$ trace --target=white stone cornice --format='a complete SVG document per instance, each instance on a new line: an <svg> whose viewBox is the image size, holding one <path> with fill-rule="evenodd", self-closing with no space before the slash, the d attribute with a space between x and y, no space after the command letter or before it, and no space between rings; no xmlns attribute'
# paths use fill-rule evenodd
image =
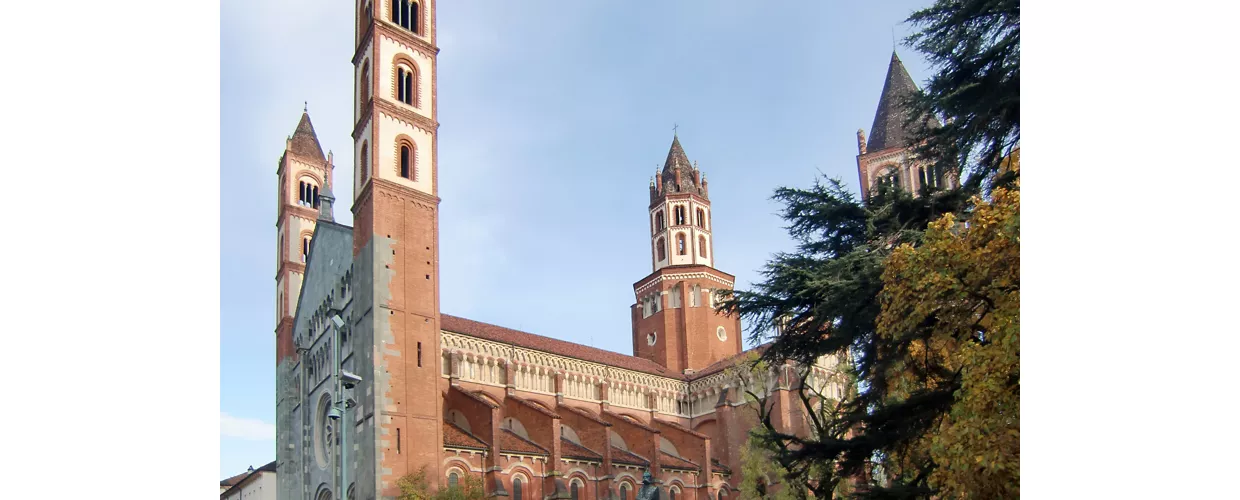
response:
<svg viewBox="0 0 1240 500"><path fill-rule="evenodd" d="M689 279L698 279L705 278L719 283L730 289L734 286L733 282L706 272L697 272L695 273L684 273L668 274L660 276L641 286L635 291L637 295L640 295L655 285L665 281L675 281Z"/></svg>

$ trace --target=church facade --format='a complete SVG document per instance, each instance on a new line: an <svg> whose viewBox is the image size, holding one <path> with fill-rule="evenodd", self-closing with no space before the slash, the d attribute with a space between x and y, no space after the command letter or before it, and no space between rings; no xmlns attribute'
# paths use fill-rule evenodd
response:
<svg viewBox="0 0 1240 500"><path fill-rule="evenodd" d="M400 478L423 472L433 490L480 479L487 495L513 498L634 499L648 471L665 498L697 500L737 498L742 448L758 416L744 393L753 391L774 407L776 425L793 433L807 430L796 390L804 383L827 395L844 392L831 376L837 360L824 358L812 367L781 366L758 373L746 368L740 319L715 312L715 291L733 288L735 277L716 268L708 180L674 136L662 170L650 181L648 218L652 272L635 282L631 308L633 355L625 355L446 314L439 307L439 258L435 0L360 0L356 5L355 81L351 204L353 227L334 222L333 156L322 152L308 114L303 114L278 165L276 309L277 447L276 463L279 499L394 499ZM863 186L894 171L916 172L917 167L899 144L900 127L879 119L900 114L884 107L909 77L894 56L873 129L885 131L884 146L869 154L861 132L858 164ZM358 379L337 385L336 364Z"/></svg>

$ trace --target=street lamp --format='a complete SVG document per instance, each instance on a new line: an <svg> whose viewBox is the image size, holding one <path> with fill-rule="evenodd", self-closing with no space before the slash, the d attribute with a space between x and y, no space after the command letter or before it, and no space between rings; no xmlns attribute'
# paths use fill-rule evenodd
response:
<svg viewBox="0 0 1240 500"><path fill-rule="evenodd" d="M341 356L342 333L346 323L339 317L340 310L333 308L327 311L331 324L334 328L333 340L334 360L334 370L333 377L335 385L334 396L327 416L333 420L339 420L337 436L340 440L340 468L339 479L340 483L336 489L340 500L347 500L347 494L346 490L348 486L347 475L348 425L347 410L357 405L352 399L345 399L344 388L352 389L363 379L359 376L343 369L343 360Z"/></svg>

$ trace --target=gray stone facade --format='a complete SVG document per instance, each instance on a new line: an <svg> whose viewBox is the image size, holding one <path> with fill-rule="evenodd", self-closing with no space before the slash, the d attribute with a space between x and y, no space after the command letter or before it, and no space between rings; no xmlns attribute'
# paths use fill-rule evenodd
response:
<svg viewBox="0 0 1240 500"><path fill-rule="evenodd" d="M364 252L355 263L352 256L352 228L320 219L315 230L294 318L293 337L299 356L282 361L277 368L277 468L280 499L318 499L330 491L330 498L337 498L339 488L339 453L340 431L347 432L350 493L348 499L375 499L375 424L374 383L376 375L372 321L371 260ZM333 327L328 312L332 308L340 310L339 315L345 322L340 354L345 369L363 377L362 383L344 393L358 404L346 412L345 418L336 421L326 418L325 411L334 391L332 375L334 364Z"/></svg>

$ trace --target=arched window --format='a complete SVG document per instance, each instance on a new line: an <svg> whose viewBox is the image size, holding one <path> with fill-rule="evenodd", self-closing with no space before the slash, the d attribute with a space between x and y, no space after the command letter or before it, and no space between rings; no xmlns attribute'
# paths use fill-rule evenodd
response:
<svg viewBox="0 0 1240 500"><path fill-rule="evenodd" d="M369 63L368 61L363 64L359 85L359 113L366 106L370 99L370 88L371 86L369 70Z"/></svg>
<svg viewBox="0 0 1240 500"><path fill-rule="evenodd" d="M448 478L448 482L449 488L455 488L458 486L459 482L458 474L454 471L449 474Z"/></svg>
<svg viewBox="0 0 1240 500"><path fill-rule="evenodd" d="M366 32L367 27L370 27L371 21L371 2L367 1L360 12L357 12L357 36L358 40L361 40L362 34Z"/></svg>
<svg viewBox="0 0 1240 500"><path fill-rule="evenodd" d="M898 169L894 166L888 168L877 175L875 180L875 184L878 185L894 187L903 187Z"/></svg>
<svg viewBox="0 0 1240 500"><path fill-rule="evenodd" d="M718 500L724 500L728 497L727 493L726 488L721 488L718 493L718 497L717 495Z"/></svg>
<svg viewBox="0 0 1240 500"><path fill-rule="evenodd" d="M407 28L415 34L420 33L420 6L419 2L413 1L409 2L410 18L410 22Z"/></svg>
<svg viewBox="0 0 1240 500"><path fill-rule="evenodd" d="M663 238L659 238L656 243L657 251L657 261L661 262L662 261L666 260L666 255L665 246Z"/></svg>
<svg viewBox="0 0 1240 500"><path fill-rule="evenodd" d="M523 500L523 486L522 481L520 477L515 477L513 480L513 500Z"/></svg>
<svg viewBox="0 0 1240 500"><path fill-rule="evenodd" d="M578 483L575 481L571 483L570 490L571 500L579 500L579 488Z"/></svg>
<svg viewBox="0 0 1240 500"><path fill-rule="evenodd" d="M705 258L707 257L707 253L706 246L707 246L705 237L702 235L700 235L698 240L699 252L700 257Z"/></svg>
<svg viewBox="0 0 1240 500"><path fill-rule="evenodd" d="M303 236L303 244L302 249L301 260L304 264L308 256L309 248L310 250L310 246L311 236Z"/></svg>
<svg viewBox="0 0 1240 500"><path fill-rule="evenodd" d="M362 145L359 163L359 178L363 184L368 179L369 169L368 145L365 140Z"/></svg>
<svg viewBox="0 0 1240 500"><path fill-rule="evenodd" d="M419 3L415 1L405 0L389 0L391 3L391 21L396 24L414 33L419 33Z"/></svg>
<svg viewBox="0 0 1240 500"><path fill-rule="evenodd" d="M403 65L397 67L396 96L399 101L412 106L414 105L414 84L416 73L411 69Z"/></svg>
<svg viewBox="0 0 1240 500"><path fill-rule="evenodd" d="M620 487L620 499L623 500L628 500L628 489L627 484L622 484Z"/></svg>
<svg viewBox="0 0 1240 500"><path fill-rule="evenodd" d="M416 180L414 160L414 151L411 144L406 142L401 144L399 150L399 173L401 177L411 180Z"/></svg>
<svg viewBox="0 0 1240 500"><path fill-rule="evenodd" d="M929 187L940 188L944 186L943 177L940 169L934 166L930 166L929 168L923 167L919 168L920 178L921 176L921 185L924 187Z"/></svg>
<svg viewBox="0 0 1240 500"><path fill-rule="evenodd" d="M677 255L686 255L686 241L684 233L677 233Z"/></svg>
<svg viewBox="0 0 1240 500"><path fill-rule="evenodd" d="M299 190L298 203L302 206L313 207L317 208L318 187L311 183L306 181L299 181Z"/></svg>
<svg viewBox="0 0 1240 500"><path fill-rule="evenodd" d="M662 231L664 228L664 214L662 210L656 212L655 219L655 225L656 231Z"/></svg>
<svg viewBox="0 0 1240 500"><path fill-rule="evenodd" d="M705 228L705 211L699 207L696 211L696 222L697 226L701 228Z"/></svg>
<svg viewBox="0 0 1240 500"><path fill-rule="evenodd" d="M675 225L685 225L685 212L683 206L676 206L674 209Z"/></svg>
<svg viewBox="0 0 1240 500"><path fill-rule="evenodd" d="M672 500L676 500L677 498L678 489L674 487L669 490L669 499Z"/></svg>

